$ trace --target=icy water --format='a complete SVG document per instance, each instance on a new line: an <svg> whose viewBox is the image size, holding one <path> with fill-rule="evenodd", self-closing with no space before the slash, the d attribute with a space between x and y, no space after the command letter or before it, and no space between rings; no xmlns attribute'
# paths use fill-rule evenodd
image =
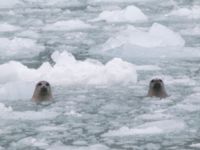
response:
<svg viewBox="0 0 200 150"><path fill-rule="evenodd" d="M157 0L73 0L0 0L0 121L0 150L193 150L200 149L200 129L199 125L200 119L200 59L200 0L171 0L167 1ZM35 104L31 99L35 84L41 80L48 80L52 86L54 101L46 104ZM156 77L162 78L165 83L169 97L165 99L152 98L146 97L149 81Z"/></svg>

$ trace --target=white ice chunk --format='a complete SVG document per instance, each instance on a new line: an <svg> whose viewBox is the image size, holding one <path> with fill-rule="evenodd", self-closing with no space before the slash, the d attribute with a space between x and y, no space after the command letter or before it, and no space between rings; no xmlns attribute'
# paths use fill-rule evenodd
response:
<svg viewBox="0 0 200 150"><path fill-rule="evenodd" d="M96 21L103 20L107 21L108 22L143 22L148 20L147 16L137 7L133 5L129 6L122 10L105 11L104 11L101 13L99 15L97 19L95 19Z"/></svg>
<svg viewBox="0 0 200 150"><path fill-rule="evenodd" d="M34 40L26 38L15 38L11 39L5 38L0 38L0 57L6 58L7 57L18 57L22 58L31 57L38 55L40 52L44 50L44 47L37 44L38 43Z"/></svg>
<svg viewBox="0 0 200 150"><path fill-rule="evenodd" d="M92 28L92 26L91 25L84 22L78 19L74 19L76 20L59 21L55 23L51 24L47 24L43 29L43 30L52 31L69 31L80 30Z"/></svg>
<svg viewBox="0 0 200 150"><path fill-rule="evenodd" d="M7 107L2 103L0 103L0 111L1 113L8 112L12 112L12 107Z"/></svg>
<svg viewBox="0 0 200 150"><path fill-rule="evenodd" d="M159 128L157 127L148 127L144 129L131 129L127 127L123 127L118 130L109 131L108 133L103 134L104 137L117 136L128 136L142 134L159 134L164 132Z"/></svg>
<svg viewBox="0 0 200 150"><path fill-rule="evenodd" d="M11 107L6 107L6 106L1 104L0 107L1 107L0 110L1 114L0 112L0 118L6 120L39 120L50 119L54 118L59 115L57 112L49 110L35 111L13 111Z"/></svg>
<svg viewBox="0 0 200 150"><path fill-rule="evenodd" d="M200 26L196 26L190 29L185 29L181 30L181 34L188 35L200 35Z"/></svg>
<svg viewBox="0 0 200 150"><path fill-rule="evenodd" d="M38 127L37 130L42 132L53 131L63 131L67 129L65 127L57 126L40 126L42 127Z"/></svg>
<svg viewBox="0 0 200 150"><path fill-rule="evenodd" d="M0 150L4 150L4 148L0 146Z"/></svg>
<svg viewBox="0 0 200 150"><path fill-rule="evenodd" d="M184 46L185 42L185 40L179 35L181 34L176 33L167 27L163 25L156 23L154 23L150 29L149 31L149 35L153 37L156 37L157 39L161 39L161 45L159 46Z"/></svg>
<svg viewBox="0 0 200 150"><path fill-rule="evenodd" d="M175 107L177 109L183 111L183 110L185 111L192 112L199 111L200 109L200 100L199 102L200 93L196 93L194 94L193 94L189 96L183 101L182 102L177 104Z"/></svg>
<svg viewBox="0 0 200 150"><path fill-rule="evenodd" d="M18 146L30 146L43 147L47 147L48 146L47 142L43 139L41 139L39 140L32 137L27 137L23 139L22 139L15 144Z"/></svg>
<svg viewBox="0 0 200 150"><path fill-rule="evenodd" d="M24 31L19 33L16 35L24 38L28 38L35 39L39 38L40 34L34 31L30 30L26 30Z"/></svg>
<svg viewBox="0 0 200 150"><path fill-rule="evenodd" d="M94 4L98 4L101 3L99 4L110 3L126 3L141 2L147 2L158 1L156 0L122 0L124 1L120 0L88 0L88 3L91 4L96 5Z"/></svg>
<svg viewBox="0 0 200 150"><path fill-rule="evenodd" d="M157 114L156 112L152 114L146 114L138 116L137 118L144 120L157 121L155 120L169 119L173 117L173 116L168 114L164 114L159 112Z"/></svg>
<svg viewBox="0 0 200 150"><path fill-rule="evenodd" d="M54 118L59 115L58 113L52 110L44 110L46 109L39 111L14 111L11 106L6 106L2 103L0 103L0 118L6 120L41 120Z"/></svg>
<svg viewBox="0 0 200 150"><path fill-rule="evenodd" d="M148 32L142 31L138 29L137 29L133 26L130 25L125 29L118 33L114 36L108 39L104 45L103 44L103 48L104 52L106 50L113 49L119 47L123 45L132 45L146 48L161 47L168 47L166 46L173 47L183 47L185 43L184 39L177 33L176 33L165 26L157 23L154 23L151 27Z"/></svg>
<svg viewBox="0 0 200 150"><path fill-rule="evenodd" d="M160 120L162 121L157 121L146 123L135 128L134 128L131 129L127 127L123 127L117 130L109 131L106 133L102 135L107 137L111 136L126 136L139 135L156 134L163 134L172 132L176 132L181 130L185 128L185 126L184 122L177 120Z"/></svg>
<svg viewBox="0 0 200 150"><path fill-rule="evenodd" d="M16 31L22 29L20 27L16 26L6 23L1 23L0 26L0 32L11 32Z"/></svg>
<svg viewBox="0 0 200 150"><path fill-rule="evenodd" d="M84 6L85 2L86 1L78 0L72 0L74 1L70 0L22 0L25 1L27 3L31 4L32 6L47 7L55 8L56 6L56 8L61 7L61 8L72 7L79 7Z"/></svg>
<svg viewBox="0 0 200 150"><path fill-rule="evenodd" d="M35 82L24 82L18 81L20 82L12 82L4 84L3 83L0 87L0 94L1 98L0 99L13 100L30 100L33 94L35 84L33 83Z"/></svg>
<svg viewBox="0 0 200 150"><path fill-rule="evenodd" d="M54 145L47 149L48 150L108 150L110 149L106 146L101 144L97 144L89 146L85 147L87 146L78 147L74 146L66 146L59 144L61 145Z"/></svg>
<svg viewBox="0 0 200 150"><path fill-rule="evenodd" d="M200 6L194 6L191 8L179 8L174 10L167 15L171 16L175 16L186 17L196 19L200 18L200 12L199 14L200 10Z"/></svg>
<svg viewBox="0 0 200 150"><path fill-rule="evenodd" d="M136 66L136 70L139 71L151 71L160 70L162 69L158 66L152 65L139 65L141 66Z"/></svg>
<svg viewBox="0 0 200 150"><path fill-rule="evenodd" d="M55 63L53 67L48 63L42 64L40 68L36 69L31 69L18 62L14 61L9 62L5 64L0 65L0 72L1 70L0 79L0 83L4 83L18 81L22 81L26 82L31 81L36 81L42 79L48 80L53 83L62 84L77 84L75 83L84 84L98 84L121 83L128 83L132 82L135 83L137 79L137 76L135 68L133 64L126 62L118 58L114 58L104 65L100 62L96 60L90 60L90 59L83 61L79 61L74 58L74 56L67 52L58 53L60 52L55 52L52 54L52 58Z"/></svg>
<svg viewBox="0 0 200 150"><path fill-rule="evenodd" d="M200 148L200 143L195 143L197 144L192 144L189 146L196 148Z"/></svg>
<svg viewBox="0 0 200 150"><path fill-rule="evenodd" d="M133 64L126 62L118 58L115 58L104 64L96 60L88 59L84 61L80 61L75 59L73 55L65 51L60 53L56 51L52 54L52 58L56 65L51 66L48 62L44 63L37 69L31 69L17 61L13 61L0 65L0 97L8 99L24 99L31 98L34 89L34 85L37 81L44 80L49 81L52 85L69 85L73 84L96 85L106 85L121 84L123 85L131 83L136 83L137 79L137 75L135 67Z"/></svg>
<svg viewBox="0 0 200 150"><path fill-rule="evenodd" d="M12 8L18 4L20 4L20 1L18 0L0 0L0 8Z"/></svg>

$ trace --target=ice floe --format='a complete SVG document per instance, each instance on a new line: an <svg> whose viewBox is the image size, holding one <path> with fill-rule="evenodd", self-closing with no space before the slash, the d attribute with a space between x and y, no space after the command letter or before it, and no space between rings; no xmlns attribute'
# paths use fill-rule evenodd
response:
<svg viewBox="0 0 200 150"><path fill-rule="evenodd" d="M13 107L8 107L6 106L2 103L0 103L0 118L6 120L41 120L54 118L59 115L57 112L50 110L44 110L46 109L39 111L15 111L11 108Z"/></svg>
<svg viewBox="0 0 200 150"><path fill-rule="evenodd" d="M175 106L177 110L185 111L190 112L195 112L200 110L200 100L199 102L200 93L195 93L193 94L192 94L186 98L180 103Z"/></svg>
<svg viewBox="0 0 200 150"><path fill-rule="evenodd" d="M187 35L200 35L200 26L195 26L195 27L188 29L184 29L180 31L182 33L180 34Z"/></svg>
<svg viewBox="0 0 200 150"><path fill-rule="evenodd" d="M86 23L81 20L77 19L74 20L60 21L59 21L52 24L47 24L43 29L43 30L52 31L67 31L82 30L92 28L92 26L91 25Z"/></svg>
<svg viewBox="0 0 200 150"><path fill-rule="evenodd" d="M163 134L172 132L176 132L180 131L185 128L185 123L183 121L175 120L160 120L162 121L157 121L146 123L135 128L121 127L121 128L117 130L113 130L106 132L108 133L103 134L104 137L117 136L124 136L141 135L145 135L152 134L150 135L157 134ZM169 125L170 123L170 126L165 126L168 125Z"/></svg>
<svg viewBox="0 0 200 150"><path fill-rule="evenodd" d="M125 9L119 10L108 11L104 11L101 13L99 15L95 20L97 21L101 20L105 20L107 22L144 22L148 20L147 16L137 7L133 5L129 6L128 5Z"/></svg>
<svg viewBox="0 0 200 150"><path fill-rule="evenodd" d="M31 30L26 30L24 31L20 32L16 35L19 37L26 38L34 39L38 39L40 35L39 33Z"/></svg>
<svg viewBox="0 0 200 150"><path fill-rule="evenodd" d="M3 0L0 0L0 8L12 8L18 4L20 4L20 1L18 0L5 0L7 1Z"/></svg>
<svg viewBox="0 0 200 150"><path fill-rule="evenodd" d="M22 29L20 27L16 26L6 23L1 23L0 26L0 32L12 32Z"/></svg>
<svg viewBox="0 0 200 150"><path fill-rule="evenodd" d="M139 71L151 71L160 70L162 69L158 66L152 65L142 65L140 66L136 66L136 70Z"/></svg>
<svg viewBox="0 0 200 150"><path fill-rule="evenodd" d="M55 51L51 56L56 65L51 66L48 62L43 63L38 69L31 69L18 62L13 61L0 65L0 70L2 73L0 76L0 83L4 83L18 81L25 81L25 82L41 80L47 80L53 83L62 84L73 84L77 83L90 84L101 84L118 83L122 83L137 82L137 76L135 68L133 64L124 61L118 58L114 58L104 65L100 62L96 60L88 59L84 61L80 61L76 60L72 54L65 52L60 53Z"/></svg>
<svg viewBox="0 0 200 150"><path fill-rule="evenodd" d="M148 32L142 31L130 25L118 33L114 36L108 39L104 45L102 50L106 51L107 50L112 49L125 45L131 45L146 48L165 47L169 46L170 47L183 47L185 43L185 40L177 33L173 31L167 27L163 25L156 23L154 23L150 28Z"/></svg>
<svg viewBox="0 0 200 150"><path fill-rule="evenodd" d="M37 55L42 51L44 50L44 46L37 44L37 41L33 40L34 39L22 38L16 38L16 37L12 39L4 38L0 38L0 58L14 57L23 58L32 57Z"/></svg>
<svg viewBox="0 0 200 150"><path fill-rule="evenodd" d="M200 143L195 143L197 144L191 144L190 147L199 148L200 148Z"/></svg>
<svg viewBox="0 0 200 150"><path fill-rule="evenodd" d="M67 146L63 145L59 144L61 145L54 145L47 149L48 150L56 150L54 149L59 150L108 150L110 149L106 146L101 144L97 144L89 146L85 147L87 146L78 147L74 146Z"/></svg>
<svg viewBox="0 0 200 150"><path fill-rule="evenodd" d="M200 12L199 14L200 10L200 7L198 6L194 6L190 8L178 8L174 10L167 15L172 16L177 16L191 18L196 19L200 18Z"/></svg>
<svg viewBox="0 0 200 150"><path fill-rule="evenodd" d="M32 92L34 88L34 83L40 80L45 80L49 81L53 85L67 85L74 84L99 85L122 84L135 83L137 80L137 75L135 67L133 64L126 62L118 58L115 58L106 63L105 65L100 62L96 60L88 59L84 61L80 61L75 59L73 55L65 51L61 52L56 51L52 55L52 60L56 63L53 66L48 62L43 63L38 69L29 68L19 62L15 61L11 61L7 63L0 65L0 85L1 83L0 90L0 95L3 97L8 97L8 99L19 98L30 98ZM25 88L27 92L23 92ZM17 89L14 87L18 87Z"/></svg>
<svg viewBox="0 0 200 150"><path fill-rule="evenodd" d="M44 148L48 146L47 140L46 142L44 139L39 139L39 140L35 138L31 137L28 137L24 138L20 140L16 143L14 143L16 144L12 146L21 147L22 148L24 146L33 146L42 148L43 147Z"/></svg>
<svg viewBox="0 0 200 150"><path fill-rule="evenodd" d="M128 3L139 2L143 1L141 2L149 2L158 1L156 0L122 0L124 1L118 0L88 0L88 4L94 4L92 5L97 4L101 3L99 4L109 3Z"/></svg>

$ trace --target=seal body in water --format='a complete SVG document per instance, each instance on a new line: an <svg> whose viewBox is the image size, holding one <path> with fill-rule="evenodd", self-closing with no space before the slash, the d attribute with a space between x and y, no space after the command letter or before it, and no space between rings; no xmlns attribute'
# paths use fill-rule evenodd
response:
<svg viewBox="0 0 200 150"><path fill-rule="evenodd" d="M155 97L164 98L168 97L167 92L166 93L164 82L160 79L152 79L150 82L149 86L149 90L147 96L151 97Z"/></svg>
<svg viewBox="0 0 200 150"><path fill-rule="evenodd" d="M50 86L49 82L45 81L41 81L36 84L34 92L32 98L33 101L40 102L52 100L52 96L51 85Z"/></svg>

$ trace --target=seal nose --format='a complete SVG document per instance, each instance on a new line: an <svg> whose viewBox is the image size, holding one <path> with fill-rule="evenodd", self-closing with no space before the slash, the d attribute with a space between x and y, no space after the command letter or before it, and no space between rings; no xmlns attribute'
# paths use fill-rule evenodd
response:
<svg viewBox="0 0 200 150"><path fill-rule="evenodd" d="M47 92L47 89L44 85L41 89L41 92Z"/></svg>
<svg viewBox="0 0 200 150"><path fill-rule="evenodd" d="M161 88L161 84L159 83L155 83L153 87L155 90L160 90Z"/></svg>

